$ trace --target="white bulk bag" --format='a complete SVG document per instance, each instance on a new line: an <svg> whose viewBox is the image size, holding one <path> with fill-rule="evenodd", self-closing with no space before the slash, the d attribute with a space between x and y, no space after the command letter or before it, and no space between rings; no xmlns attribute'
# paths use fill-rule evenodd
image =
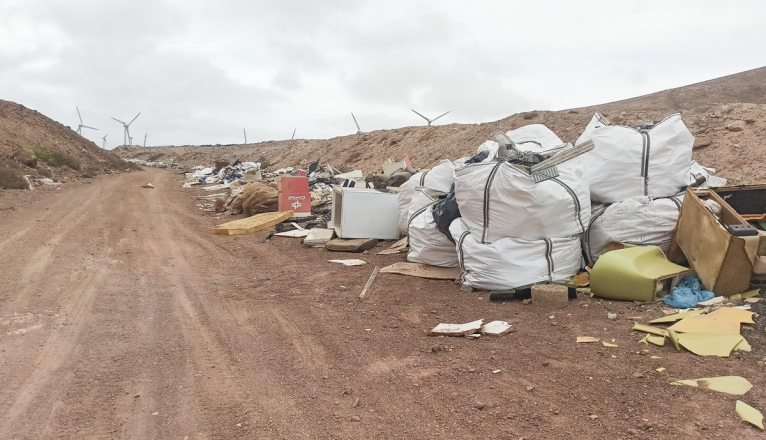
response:
<svg viewBox="0 0 766 440"><path fill-rule="evenodd" d="M562 148L565 144L557 135L546 126L542 124L530 124L507 132L506 135L515 143L517 148L522 151L530 151L536 153L548 152Z"/></svg>
<svg viewBox="0 0 766 440"><path fill-rule="evenodd" d="M448 237L437 229L432 211L434 204L431 204L418 211L410 221L408 230L409 244L410 249L407 256L407 260L411 262L420 263L443 267L454 267L458 266L458 259L455 244L450 241Z"/></svg>
<svg viewBox="0 0 766 440"><path fill-rule="evenodd" d="M579 163L570 161L558 166L560 175L556 178L537 183L528 175L507 162L491 162L465 165L455 171L455 188L456 198L463 220L479 241L489 243L504 237L514 237L529 240L537 240L550 237L565 237L577 235L584 232L590 219L590 197L585 176Z"/></svg>
<svg viewBox="0 0 766 440"><path fill-rule="evenodd" d="M448 160L441 160L433 169L420 172L413 175L399 187L398 199L399 213L399 226L400 234L406 234L407 226L410 214L410 204L416 187L423 187L447 193L450 191L454 181L454 164Z"/></svg>
<svg viewBox="0 0 766 440"><path fill-rule="evenodd" d="M683 202L684 192L671 197L653 199L649 197L640 197L628 199L615 204L594 206L590 223L586 232L583 236L583 249L588 263L591 267L600 256L606 252L609 244L614 242L645 246L651 245L658 246L667 254L678 219L679 213Z"/></svg>
<svg viewBox="0 0 766 440"><path fill-rule="evenodd" d="M455 219L450 227L450 231L457 245L458 259L462 274L461 279L462 283L478 289L489 290L508 289L544 281L565 281L576 275L582 266L581 244L579 237L552 238L541 240L525 240L507 237L487 244L482 243L473 236L461 219Z"/></svg>
<svg viewBox="0 0 766 440"><path fill-rule="evenodd" d="M649 129L641 130L627 126L609 125L601 115L596 113L576 143L578 145L589 140L594 142L596 148L580 156L590 188L592 200L602 203L615 203L629 198L645 196L658 197L669 197L682 191L688 186L694 137L682 121L680 114L674 114L667 117Z"/></svg>

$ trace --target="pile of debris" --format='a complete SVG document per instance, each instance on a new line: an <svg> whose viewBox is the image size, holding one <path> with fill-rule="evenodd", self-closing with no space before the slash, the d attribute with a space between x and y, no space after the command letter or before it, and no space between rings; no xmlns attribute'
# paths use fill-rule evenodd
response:
<svg viewBox="0 0 766 440"><path fill-rule="evenodd" d="M178 167L175 161L171 160L167 162L161 161L146 161L139 159L123 159L124 161L133 163L139 165L149 167L165 169L177 169Z"/></svg>

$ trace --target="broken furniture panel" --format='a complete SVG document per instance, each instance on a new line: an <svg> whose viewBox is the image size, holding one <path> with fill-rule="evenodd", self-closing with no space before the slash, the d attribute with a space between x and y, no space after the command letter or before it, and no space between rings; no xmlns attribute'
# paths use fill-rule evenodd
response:
<svg viewBox="0 0 766 440"><path fill-rule="evenodd" d="M623 300L654 301L658 294L663 292L669 293L682 277L693 273L688 268L669 262L659 247L655 246L640 247L636 246L612 251L601 256L592 269L590 276L590 286L594 295L604 298Z"/></svg>
<svg viewBox="0 0 766 440"><path fill-rule="evenodd" d="M760 235L738 236L738 228L749 234L752 227L727 201L735 200L738 206L748 212L760 206L751 200L755 194L766 199L766 186L752 188L753 193L745 194L749 187L730 187L702 190L687 189L675 234L669 255L674 262L681 262L685 258L696 273L704 287L718 296L730 296L744 291L749 286L755 260L762 240ZM711 200L720 205L721 213L718 217L705 206L705 200ZM748 201L752 202L753 209L745 209Z"/></svg>

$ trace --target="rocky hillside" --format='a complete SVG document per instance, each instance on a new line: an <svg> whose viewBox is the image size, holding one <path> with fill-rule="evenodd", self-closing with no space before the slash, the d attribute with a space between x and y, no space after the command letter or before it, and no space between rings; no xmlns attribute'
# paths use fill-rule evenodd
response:
<svg viewBox="0 0 766 440"><path fill-rule="evenodd" d="M26 175L40 178L45 177L61 180L82 176L86 177L108 172L121 171L135 168L111 152L103 150L71 129L37 112L16 103L0 100L0 188L13 188L26 187L26 182L19 176Z"/></svg>
<svg viewBox="0 0 766 440"><path fill-rule="evenodd" d="M454 124L432 127L407 127L391 130L383 130L322 140L275 141L244 145L140 148L123 146L114 151L121 156L157 160L173 160L182 165L212 164L214 160L267 160L272 167L303 166L320 158L341 169L361 169L367 173L375 172L387 158L398 159L408 154L416 167L430 167L443 158L453 159L472 154L479 145L499 130L507 131L531 123L544 123L566 141L575 142L595 112L603 113L615 124L634 125L647 120L657 121L672 113L680 112L689 128L697 139L694 158L703 165L717 169L717 175L729 179L732 184L766 183L766 149L761 146L766 140L766 67L700 83L621 101L562 111L532 111L513 115L498 121L479 124Z"/></svg>

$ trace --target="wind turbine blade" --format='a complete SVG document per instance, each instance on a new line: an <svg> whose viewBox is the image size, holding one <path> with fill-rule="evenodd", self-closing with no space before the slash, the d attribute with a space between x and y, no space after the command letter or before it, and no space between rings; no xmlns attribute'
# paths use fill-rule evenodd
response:
<svg viewBox="0 0 766 440"><path fill-rule="evenodd" d="M362 131L361 130L358 124L357 120L356 120L354 115L353 112L351 114L353 119L354 119L355 124L357 127L358 131Z"/></svg>
<svg viewBox="0 0 766 440"><path fill-rule="evenodd" d="M83 125L83 128L94 129L94 130L98 130L97 128L86 126Z"/></svg>
<svg viewBox="0 0 766 440"><path fill-rule="evenodd" d="M81 125L83 123L80 112L79 113L79 109L76 105L76 108L80 122Z"/></svg>
<svg viewBox="0 0 766 440"><path fill-rule="evenodd" d="M137 117L142 113L138 112L140 113L130 121L132 122L128 123L128 125L133 124L131 123L137 119Z"/></svg>
<svg viewBox="0 0 766 440"><path fill-rule="evenodd" d="M430 123L430 120L426 117L419 113L413 109L410 110L412 111Z"/></svg>
<svg viewBox="0 0 766 440"><path fill-rule="evenodd" d="M431 120L431 122L435 121L445 115L451 112L449 111Z"/></svg>
<svg viewBox="0 0 766 440"><path fill-rule="evenodd" d="M295 128L291 138L292 141L294 138L295 133L297 130L297 128Z"/></svg>
<svg viewBox="0 0 766 440"><path fill-rule="evenodd" d="M124 125L126 124L124 122L112 117L112 119Z"/></svg>

